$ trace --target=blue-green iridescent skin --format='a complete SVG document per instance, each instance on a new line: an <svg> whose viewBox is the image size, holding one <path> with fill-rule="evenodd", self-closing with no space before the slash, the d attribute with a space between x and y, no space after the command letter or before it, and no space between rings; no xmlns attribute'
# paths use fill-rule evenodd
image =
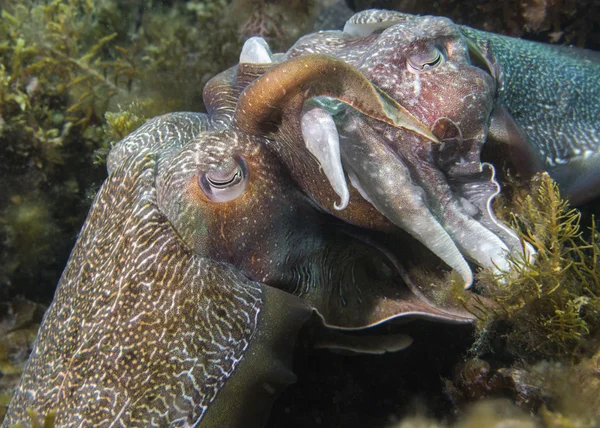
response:
<svg viewBox="0 0 600 428"><path fill-rule="evenodd" d="M554 46L485 32L462 26L461 31L479 47L498 83L496 99L497 106L504 106L510 115L523 131L537 158L529 161L539 163L558 183L573 202L582 202L597 196L600 182L600 53L569 47Z"/></svg>

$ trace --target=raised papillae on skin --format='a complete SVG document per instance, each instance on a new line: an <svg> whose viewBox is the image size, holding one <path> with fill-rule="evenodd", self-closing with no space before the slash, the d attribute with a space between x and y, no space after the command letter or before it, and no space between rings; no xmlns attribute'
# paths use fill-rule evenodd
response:
<svg viewBox="0 0 600 428"><path fill-rule="evenodd" d="M345 351L379 353L402 349L412 342L406 335L368 336L369 328L399 318L426 318L444 322L469 323L474 317L460 303L442 298L453 283L470 287L473 265L496 269L505 268L508 253L534 257L533 251L494 216L490 203L500 190L493 165L481 162L481 150L491 136L520 136L559 178L561 160L576 160L562 185L586 188L600 175L592 170L598 159L598 72L596 60L581 53L568 53L576 63L572 78L592 81L580 86L584 98L596 98L589 106L577 100L570 110L577 118L564 127L553 118L547 125L582 138L579 144L558 139L548 143L552 132L526 123L538 113L518 114L530 104L526 89L513 81L534 82L518 68L546 49L457 26L446 18L418 17L387 11L367 11L354 16L343 31L320 32L302 37L286 54L272 54L263 39L249 39L240 55L240 64L214 77L203 90L208 113L172 113L153 119L115 145L108 158L109 175L95 199L44 320L26 371L2 426L28 421L29 409L41 416L56 411L56 426L100 426L257 427L263 424L274 399L294 378L289 366L298 331L307 323L316 331L316 345ZM552 86L546 73L539 79L545 92Z"/></svg>

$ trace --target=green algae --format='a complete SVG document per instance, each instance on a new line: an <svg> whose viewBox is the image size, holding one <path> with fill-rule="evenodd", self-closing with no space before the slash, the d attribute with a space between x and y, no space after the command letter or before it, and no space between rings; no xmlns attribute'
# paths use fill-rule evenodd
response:
<svg viewBox="0 0 600 428"><path fill-rule="evenodd" d="M170 111L182 110L203 111L202 88L209 78L235 63L241 47L237 26L228 19L228 7L223 0L163 3L127 4L114 0L55 0L43 2L36 0L7 0L2 6L0 24L0 187L4 190L0 194L0 295L7 299L17 290L39 300L49 299L73 241L84 219L93 195L106 175L104 162L112 144L149 118Z"/></svg>
<svg viewBox="0 0 600 428"><path fill-rule="evenodd" d="M600 267L598 258L600 247L598 232L593 221L588 231L580 225L581 215L578 210L570 207L561 197L557 186L545 172L534 178L530 194L526 196L513 215L513 225L523 242L530 244L536 250L536 256L529 258L522 254L509 257L511 269L505 272L495 273L484 271L479 274L478 279L484 295L491 299L496 305L480 305L480 330L482 334L490 329L490 324L499 321L507 322L510 327L505 336L512 351L519 358L527 360L541 356L572 358L588 354L594 348L600 322Z"/></svg>

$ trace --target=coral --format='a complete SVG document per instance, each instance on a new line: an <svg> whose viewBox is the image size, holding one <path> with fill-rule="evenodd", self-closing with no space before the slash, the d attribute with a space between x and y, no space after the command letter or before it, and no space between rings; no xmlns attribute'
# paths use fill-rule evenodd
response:
<svg viewBox="0 0 600 428"><path fill-rule="evenodd" d="M511 383L511 387L514 392L514 400L518 406L528 411L538 413L546 427L595 427L600 415L597 365L599 354L585 360L574 366L568 363L554 362L544 360L532 365L522 365L498 370Z"/></svg>
<svg viewBox="0 0 600 428"><path fill-rule="evenodd" d="M488 362L477 358L474 358L457 365L455 371L452 381L448 380L444 380L446 392L456 407L460 408L466 403L496 396L496 397L505 395L507 386L504 378L497 370L493 370Z"/></svg>
<svg viewBox="0 0 600 428"><path fill-rule="evenodd" d="M500 320L508 322L510 327L507 337L509 346L518 357L528 360L540 355L555 357L575 357L585 354L600 325L600 267L597 260L600 250L598 233L593 222L587 235L580 228L580 212L570 208L565 200L561 199L557 186L545 172L535 177L533 181L531 194L524 199L520 214L514 214L514 226L519 232L521 239L531 245L537 252L534 258L528 258L523 255L510 257L511 271L496 273L484 271L479 274L479 280L484 289L484 294L493 300L498 306L481 306L482 329L489 329L489 323Z"/></svg>
<svg viewBox="0 0 600 428"><path fill-rule="evenodd" d="M494 400L485 400L471 405L464 414L455 423L451 424L440 422L434 420L423 416L409 417L394 425L389 428L467 428L478 428L482 427L499 428L503 427L524 428L536 428L538 425L533 417L529 416L507 400L499 399Z"/></svg>

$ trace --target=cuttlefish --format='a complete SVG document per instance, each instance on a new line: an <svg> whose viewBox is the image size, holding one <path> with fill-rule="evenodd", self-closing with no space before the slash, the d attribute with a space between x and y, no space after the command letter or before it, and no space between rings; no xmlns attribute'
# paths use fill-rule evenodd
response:
<svg viewBox="0 0 600 428"><path fill-rule="evenodd" d="M436 249L420 242L377 209L386 198L380 194L375 204L353 187L346 196L324 159L335 155L335 146L319 139L332 137L335 126L327 111L309 99L323 97L346 105L362 117L417 136L424 141L436 140L430 129L348 63L325 55L308 55L265 65L262 51L253 41L244 48L239 65L214 78L204 89L208 113L172 113L153 119L115 145L107 158L109 175L96 196L42 324L27 367L2 426L29 421L28 410L42 416L56 411L56 426L130 427L135 426L224 427L261 426L276 395L295 378L288 366L299 329L308 322L318 332L315 345L359 352L395 351L408 345L411 339L401 334L387 336L351 335L356 331L394 320L418 317L451 322L471 322L472 316L461 307L432 300L436 284L445 287L453 272L434 256ZM369 167L351 155L344 162L362 184L370 180ZM369 154L372 167L386 168L390 160L387 154ZM397 186L416 186L401 180Z"/></svg>
<svg viewBox="0 0 600 428"><path fill-rule="evenodd" d="M327 120L332 124L329 131L339 143L341 162L334 181L346 185L346 181L385 216L425 245L460 275L466 285L472 282L472 268L468 262L494 270L508 270L507 254L529 257L534 253L530 246L523 247L516 234L496 219L491 207L492 200L500 191L493 165L482 161L482 151L488 136L490 116L494 110L497 84L489 72L472 63L467 42L460 29L449 20L441 18L423 18L383 11L368 11L351 18L344 31L325 31L302 37L280 60L286 60L319 54L335 57L354 67L387 96L402 105L405 110L428 128L435 138L400 127L395 127L364 114L348 105L324 96L304 105L307 125L303 135L305 139L318 121L309 118L317 113L323 122ZM379 19L376 26L363 22ZM285 135L275 141L286 142Z"/></svg>
<svg viewBox="0 0 600 428"><path fill-rule="evenodd" d="M485 141L485 150L495 158L508 154L523 178L529 178L534 172L547 171L572 203L579 204L598 196L600 180L600 54L589 50L556 46L503 36L457 25L445 17L417 16L387 10L366 10L351 17L342 31L320 32L303 37L287 52L287 57L317 52L338 57L354 66L386 93L403 104L416 117L431 128L443 143L434 156L434 160L451 185L454 177L470 174L480 169L489 170L489 166L480 164L480 153Z"/></svg>

